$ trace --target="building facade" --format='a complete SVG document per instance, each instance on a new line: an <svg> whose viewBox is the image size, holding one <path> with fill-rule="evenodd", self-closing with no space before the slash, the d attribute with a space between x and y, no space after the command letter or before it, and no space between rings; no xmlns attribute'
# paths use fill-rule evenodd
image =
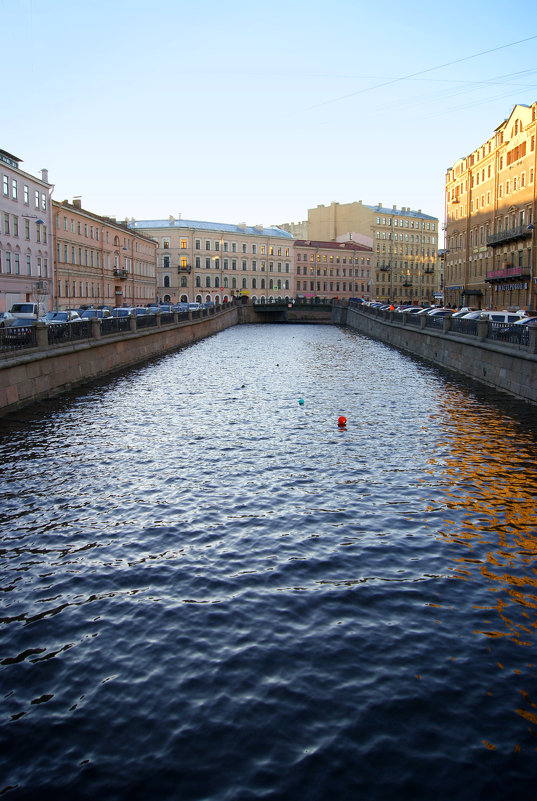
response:
<svg viewBox="0 0 537 801"><path fill-rule="evenodd" d="M171 216L166 220L131 221L128 228L153 238L157 246L157 294L160 302L212 302L216 304L241 296L251 297L255 301L267 301L294 297L293 265L293 238L291 234L276 227L251 226L178 219Z"/></svg>
<svg viewBox="0 0 537 801"><path fill-rule="evenodd" d="M296 297L308 299L319 298L323 300L337 299L342 300L357 297L369 299L369 285L372 267L373 248L350 240L344 242L301 240L295 240L294 246L295 278Z"/></svg>
<svg viewBox="0 0 537 801"><path fill-rule="evenodd" d="M372 262L371 295L374 300L402 303L433 304L442 294L443 282L438 253L439 223L436 217L404 207L398 210L394 205L390 210L381 204L370 206L359 202L347 204L332 203L329 207L322 205L308 211L308 235L312 238L320 238L331 240L343 237L349 232L357 232L362 235L371 237L373 251Z"/></svg>
<svg viewBox="0 0 537 801"><path fill-rule="evenodd" d="M2 184L0 196L0 311L9 310L13 303L28 301L39 304L42 315L52 307L54 277L51 197L53 187L48 182L48 170L42 170L41 180L21 170L19 166L22 159L0 149L0 173Z"/></svg>
<svg viewBox="0 0 537 801"><path fill-rule="evenodd" d="M498 126L491 137L465 158L458 159L446 173L446 224L445 285L446 302L452 305L473 305L479 308L508 309L533 309L537 308L535 256L535 189L537 117L537 102L530 106L516 105L508 119Z"/></svg>
<svg viewBox="0 0 537 801"><path fill-rule="evenodd" d="M80 198L75 198L72 203L53 201L56 281L55 290L56 308L90 306L143 306L156 301L157 295L156 243L142 232L133 231L128 225L83 209Z"/></svg>

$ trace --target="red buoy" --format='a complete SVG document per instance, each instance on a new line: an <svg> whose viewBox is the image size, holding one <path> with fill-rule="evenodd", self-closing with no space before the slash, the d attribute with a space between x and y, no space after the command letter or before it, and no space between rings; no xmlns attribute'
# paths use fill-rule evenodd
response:
<svg viewBox="0 0 537 801"><path fill-rule="evenodd" d="M347 420L346 417L342 416L341 415L338 419L338 426L342 427L346 425L347 424Z"/></svg>

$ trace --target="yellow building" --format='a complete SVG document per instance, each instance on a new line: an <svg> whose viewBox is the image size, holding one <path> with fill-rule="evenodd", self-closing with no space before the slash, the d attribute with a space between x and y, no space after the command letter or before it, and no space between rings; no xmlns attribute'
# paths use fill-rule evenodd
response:
<svg viewBox="0 0 537 801"><path fill-rule="evenodd" d="M355 232L372 238L373 275L370 286L371 298L401 303L433 303L442 289L442 280L438 256L438 246L439 226L437 218L409 208L386 208L381 204L370 206L359 202L346 204L332 203L328 206L321 205L308 211L308 238L314 240L334 240L350 232Z"/></svg>
<svg viewBox="0 0 537 801"><path fill-rule="evenodd" d="M446 218L445 301L452 305L471 305L482 308L505 309L513 308L532 309L536 308L535 233L535 190L537 107L536 102L532 106L516 105L509 118L496 128L492 136L469 155L456 161L446 174Z"/></svg>
<svg viewBox="0 0 537 801"><path fill-rule="evenodd" d="M241 296L264 302L268 300L288 299L294 296L292 264L293 250L293 236L279 227L249 226L244 223L234 224L178 219L171 216L166 220L132 220L129 224L130 231L139 231L152 238L157 247L157 294L160 301L167 303L185 302L220 303Z"/></svg>

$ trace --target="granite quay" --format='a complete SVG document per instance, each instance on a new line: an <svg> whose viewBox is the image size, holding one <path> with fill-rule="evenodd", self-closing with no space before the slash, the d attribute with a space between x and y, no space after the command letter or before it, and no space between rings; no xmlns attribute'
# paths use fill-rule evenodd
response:
<svg viewBox="0 0 537 801"><path fill-rule="evenodd" d="M357 303L334 307L332 319L335 324L346 325L364 334L496 389L533 404L537 404L537 331L530 329L513 332L513 326L491 323L486 320L471 320L431 317L427 315L414 315L403 312L384 311Z"/></svg>
<svg viewBox="0 0 537 801"><path fill-rule="evenodd" d="M138 317L113 318L101 320L93 319L68 325L47 325L40 323L16 330L8 328L0 331L0 416L67 391L101 377L181 348L240 323L277 322L293 322L330 323L332 305L307 303L287 304L254 304L236 300L211 308L179 313L160 313Z"/></svg>
<svg viewBox="0 0 537 801"><path fill-rule="evenodd" d="M483 320L460 320L382 311L356 303L273 303L259 304L237 299L233 303L195 311L106 320L90 320L76 326L47 326L40 324L23 329L24 342L13 342L8 329L0 335L0 415L4 415L120 370L173 351L238 324L267 323L302 323L342 325L447 368L472 379L531 403L537 403L537 330L523 330L514 341L507 326L498 326Z"/></svg>

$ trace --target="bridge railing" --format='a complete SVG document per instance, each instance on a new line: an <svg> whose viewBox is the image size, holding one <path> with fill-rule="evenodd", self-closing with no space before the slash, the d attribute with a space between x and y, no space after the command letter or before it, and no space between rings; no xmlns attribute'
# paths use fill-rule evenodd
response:
<svg viewBox="0 0 537 801"><path fill-rule="evenodd" d="M37 348L44 349L78 340L105 337L121 334L129 335L137 330L155 328L168 325L181 324L191 321L198 321L227 310L235 305L234 303L225 303L214 307L186 312L159 312L155 314L146 314L134 317L112 317L79 321L62 324L45 325L44 323L32 324L22 327L0 328L0 356L8 356L14 352Z"/></svg>
<svg viewBox="0 0 537 801"><path fill-rule="evenodd" d="M493 341L498 344L526 350L530 353L537 353L537 327L497 323L485 320L456 318L415 314L385 310L354 302L350 302L348 307L361 313L381 320L390 323L422 329L435 329L446 335L460 335L478 339L482 341Z"/></svg>

